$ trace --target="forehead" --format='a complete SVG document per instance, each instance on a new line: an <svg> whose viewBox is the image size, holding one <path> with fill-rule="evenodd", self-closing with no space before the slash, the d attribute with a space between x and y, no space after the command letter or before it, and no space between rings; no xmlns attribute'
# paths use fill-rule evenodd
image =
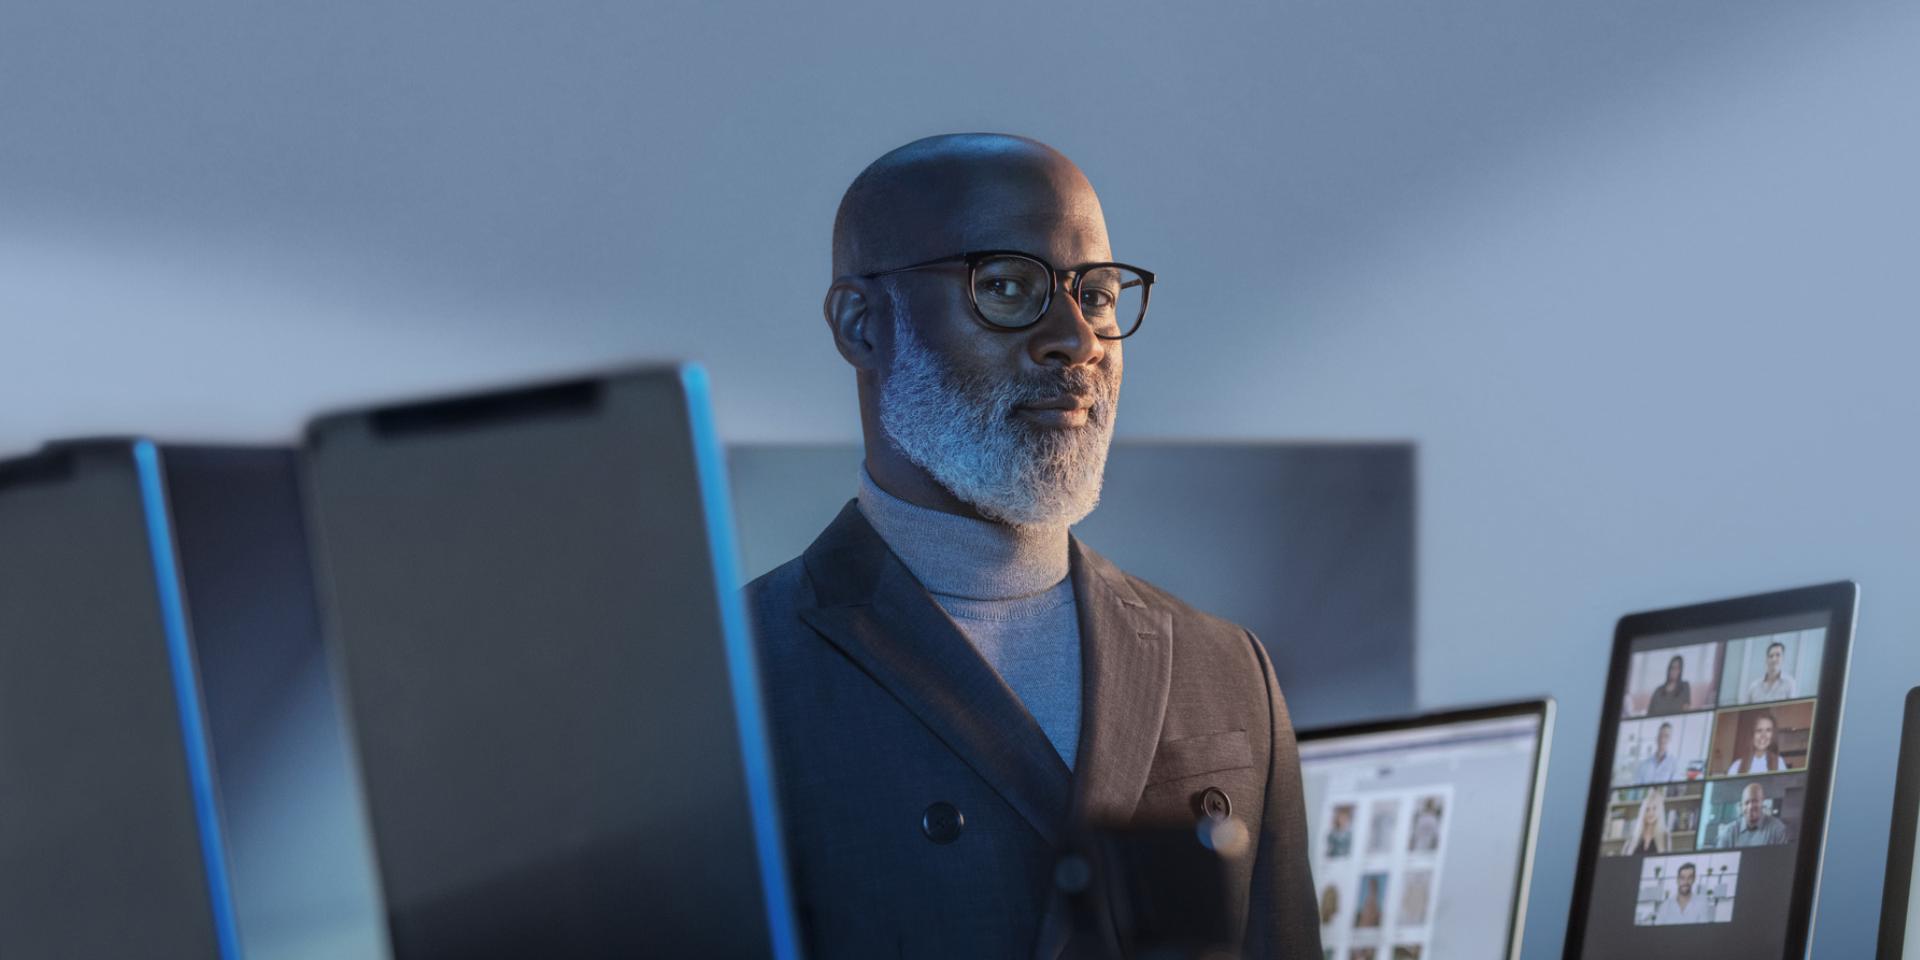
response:
<svg viewBox="0 0 1920 960"><path fill-rule="evenodd" d="M1098 198L1078 170L1065 165L993 164L951 170L919 195L895 222L901 232L900 247L912 261L988 249L1016 250L1039 255L1061 267L1111 259L1106 226Z"/></svg>

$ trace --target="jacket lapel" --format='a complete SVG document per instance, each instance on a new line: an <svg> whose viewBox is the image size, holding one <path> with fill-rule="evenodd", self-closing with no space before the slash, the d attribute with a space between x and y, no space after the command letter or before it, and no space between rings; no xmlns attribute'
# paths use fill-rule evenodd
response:
<svg viewBox="0 0 1920 960"><path fill-rule="evenodd" d="M1070 800L1069 771L1025 707L873 530L851 502L804 555L818 605L800 610L801 618L884 687L1018 811L1049 845L1058 843Z"/></svg>
<svg viewBox="0 0 1920 960"><path fill-rule="evenodd" d="M1169 697L1172 657L1171 615L1147 605L1114 565L1073 539L1071 573L1078 604L1081 636L1083 705L1072 808L1074 823L1127 822L1138 805L1157 747Z"/></svg>
<svg viewBox="0 0 1920 960"><path fill-rule="evenodd" d="M1127 823L1137 808L1157 747L1169 697L1172 653L1171 615L1147 605L1116 567L1075 538L1072 542L1071 568L1081 633L1082 715L1069 823L1077 827ZM1075 934L1072 909L1066 898L1055 892L1045 910L1034 954L1036 960L1055 960L1066 952ZM1101 956L1118 950L1117 942L1083 946L1079 950ZM1102 910L1095 924L1108 930L1114 919Z"/></svg>

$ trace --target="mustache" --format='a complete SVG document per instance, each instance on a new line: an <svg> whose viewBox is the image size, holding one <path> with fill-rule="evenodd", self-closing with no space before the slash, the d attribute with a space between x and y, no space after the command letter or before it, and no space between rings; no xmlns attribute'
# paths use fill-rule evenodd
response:
<svg viewBox="0 0 1920 960"><path fill-rule="evenodd" d="M1115 379L1109 372L1085 367L1073 367L1046 374L1025 376L1006 387L1005 394L1009 406L1037 402L1046 402L1071 397L1077 400L1092 399L1095 404L1109 402L1114 393Z"/></svg>

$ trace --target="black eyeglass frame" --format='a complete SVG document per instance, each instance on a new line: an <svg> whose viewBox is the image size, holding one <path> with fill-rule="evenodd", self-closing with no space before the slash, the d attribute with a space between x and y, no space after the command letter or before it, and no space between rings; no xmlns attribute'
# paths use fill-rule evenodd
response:
<svg viewBox="0 0 1920 960"><path fill-rule="evenodd" d="M1155 273L1136 266L1116 261L1107 261L1084 264L1065 271L1059 270L1043 257L1017 250L981 250L938 258L909 265L859 275L866 279L876 279L901 273L954 263L964 263L968 268L967 292L976 320L990 329L998 331L1014 331L1027 329L1038 323L1050 309L1052 296L1060 283L1060 276L1063 272L1072 277L1071 293L1077 300L1084 277L1093 270L1109 267L1130 271L1139 277L1142 297L1140 309L1131 326L1121 333L1110 336L1096 331L1096 336L1104 340L1122 340L1136 332L1142 324L1149 305ZM975 286L975 270L980 263L991 258L1008 256L1021 258L1037 263L1047 271L1048 282L1042 303L1032 320L1017 326L996 323L986 318L977 301ZM1132 285L1123 283L1122 289Z"/></svg>

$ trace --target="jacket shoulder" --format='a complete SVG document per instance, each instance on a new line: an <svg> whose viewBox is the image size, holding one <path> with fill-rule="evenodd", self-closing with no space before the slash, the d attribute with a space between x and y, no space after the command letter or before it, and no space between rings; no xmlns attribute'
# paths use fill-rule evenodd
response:
<svg viewBox="0 0 1920 960"><path fill-rule="evenodd" d="M795 557L755 579L742 588L742 594L756 639L763 648L780 646L786 638L793 636L800 623L799 611L814 604L813 590L803 557Z"/></svg>
<svg viewBox="0 0 1920 960"><path fill-rule="evenodd" d="M1172 616L1176 631L1238 642L1250 637L1252 633L1247 628L1225 618L1200 610L1160 586L1116 568L1120 576L1147 605L1167 611Z"/></svg>

